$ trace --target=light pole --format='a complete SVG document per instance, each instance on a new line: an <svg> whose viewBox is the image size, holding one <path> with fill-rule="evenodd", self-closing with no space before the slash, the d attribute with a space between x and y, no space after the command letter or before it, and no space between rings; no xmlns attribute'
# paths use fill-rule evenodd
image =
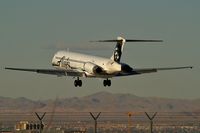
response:
<svg viewBox="0 0 200 133"><path fill-rule="evenodd" d="M42 133L43 127L44 126L43 123L43 119L46 113L46 112L41 116L37 115L39 114L35 112L36 115L40 122L40 125L39 130L40 128L39 133Z"/></svg>
<svg viewBox="0 0 200 133"><path fill-rule="evenodd" d="M153 120L155 117L157 113L156 111L152 117L151 118L147 112L145 112L146 115L150 121L150 133L153 133Z"/></svg>
<svg viewBox="0 0 200 133"><path fill-rule="evenodd" d="M94 132L95 133L97 133L97 120L99 117L101 113L101 112L98 113L96 117L90 112L90 114L94 120L95 121Z"/></svg>

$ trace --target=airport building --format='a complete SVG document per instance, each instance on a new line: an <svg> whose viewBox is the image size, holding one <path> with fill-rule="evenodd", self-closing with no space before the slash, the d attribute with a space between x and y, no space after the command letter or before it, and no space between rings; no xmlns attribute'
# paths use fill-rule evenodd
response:
<svg viewBox="0 0 200 133"><path fill-rule="evenodd" d="M39 133L39 130L42 129L43 131L44 125L45 124L40 125L39 123L31 123L27 121L22 121L18 122L15 126L15 131L20 131L18 132L25 131L27 132L30 133L28 132L33 133Z"/></svg>

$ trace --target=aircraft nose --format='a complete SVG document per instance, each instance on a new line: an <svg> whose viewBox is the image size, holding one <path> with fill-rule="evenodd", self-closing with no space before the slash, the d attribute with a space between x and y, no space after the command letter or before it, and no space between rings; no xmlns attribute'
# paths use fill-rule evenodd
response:
<svg viewBox="0 0 200 133"><path fill-rule="evenodd" d="M58 62L55 56L55 54L53 58L52 59L52 63L51 61L52 65L53 66L59 66Z"/></svg>

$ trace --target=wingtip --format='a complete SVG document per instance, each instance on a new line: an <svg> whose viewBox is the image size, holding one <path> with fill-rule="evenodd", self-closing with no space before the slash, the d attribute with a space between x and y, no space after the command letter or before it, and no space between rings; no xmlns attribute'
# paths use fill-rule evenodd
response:
<svg viewBox="0 0 200 133"><path fill-rule="evenodd" d="M193 69L195 67L191 66L185 66L187 67L182 67L188 69Z"/></svg>
<svg viewBox="0 0 200 133"><path fill-rule="evenodd" d="M13 69L9 67L5 67L3 68L7 70L11 69Z"/></svg>

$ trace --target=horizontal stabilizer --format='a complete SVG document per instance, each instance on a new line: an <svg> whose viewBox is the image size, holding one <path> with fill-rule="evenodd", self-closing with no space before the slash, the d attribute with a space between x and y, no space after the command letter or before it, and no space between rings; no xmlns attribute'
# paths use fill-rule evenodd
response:
<svg viewBox="0 0 200 133"><path fill-rule="evenodd" d="M163 42L163 40L146 40L132 39L125 39L125 42ZM119 42L124 40L114 39L116 40L103 40L93 41L89 41L92 42Z"/></svg>

